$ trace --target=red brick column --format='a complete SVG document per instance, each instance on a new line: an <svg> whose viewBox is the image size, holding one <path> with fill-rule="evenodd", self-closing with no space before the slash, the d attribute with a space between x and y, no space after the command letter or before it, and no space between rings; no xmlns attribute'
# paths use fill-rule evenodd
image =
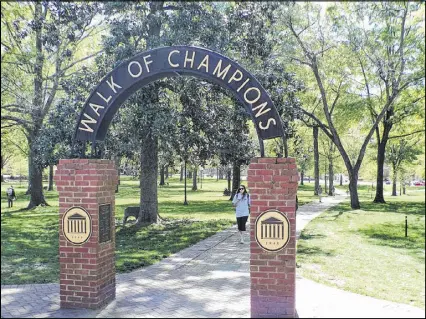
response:
<svg viewBox="0 0 426 319"><path fill-rule="evenodd" d="M298 184L298 174L294 158L253 158L248 169L248 186L251 198L250 233L251 251L250 264L251 286L251 318L295 318L295 259L296 255L295 246L295 215L296 195ZM269 209L277 209L286 215L290 223L290 239L288 245L278 252L269 252L261 248L255 239L255 221L260 214Z"/></svg>
<svg viewBox="0 0 426 319"><path fill-rule="evenodd" d="M55 180L59 194L59 221L60 229L59 233L60 289L60 304L62 308L98 308L108 303L115 298L115 188L119 178L113 161L92 159L66 159L60 160L55 176ZM75 206L83 208L91 216L92 224L92 233L88 240L80 245L75 245L65 238L62 227L62 219L66 211ZM99 206L103 204L111 204L111 218L110 223L111 227L110 240L99 243Z"/></svg>

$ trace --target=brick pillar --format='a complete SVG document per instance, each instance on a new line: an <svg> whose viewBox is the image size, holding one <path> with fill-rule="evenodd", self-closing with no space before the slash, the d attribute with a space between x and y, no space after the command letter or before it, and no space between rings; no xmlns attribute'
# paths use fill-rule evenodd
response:
<svg viewBox="0 0 426 319"><path fill-rule="evenodd" d="M55 176L55 180L59 194L59 221L60 229L59 233L60 289L60 302L61 308L85 308L96 309L108 303L115 298L115 190L118 179L117 171L113 161L93 159L67 159L60 160ZM66 237L63 228L71 229L75 226L69 226L72 220L67 221L67 226L63 226L63 217L70 215L81 219L80 215L74 214L74 210L82 212L91 220L91 233L86 242L77 244L69 240L75 233ZM110 211L110 218L103 218L99 219L99 215L108 216Z"/></svg>
<svg viewBox="0 0 426 319"><path fill-rule="evenodd" d="M248 186L251 198L250 233L250 246L251 308L251 318L295 318L295 274L296 252L295 247L296 225L295 213L296 195L298 184L298 174L294 158L253 158L248 168ZM289 242L282 250L271 252L265 250L255 241L255 221L261 213L274 208L286 215L290 224Z"/></svg>

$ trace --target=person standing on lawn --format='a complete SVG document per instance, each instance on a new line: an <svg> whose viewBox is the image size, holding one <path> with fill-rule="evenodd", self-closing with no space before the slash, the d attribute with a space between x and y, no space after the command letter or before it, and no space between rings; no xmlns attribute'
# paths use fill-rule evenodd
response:
<svg viewBox="0 0 426 319"><path fill-rule="evenodd" d="M13 207L13 201L17 199L16 198L15 192L12 185L7 189L6 194L7 192L8 206L9 208Z"/></svg>

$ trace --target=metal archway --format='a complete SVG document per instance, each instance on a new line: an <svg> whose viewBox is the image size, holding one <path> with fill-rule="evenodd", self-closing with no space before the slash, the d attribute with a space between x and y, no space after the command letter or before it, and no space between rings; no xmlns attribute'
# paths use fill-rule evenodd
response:
<svg viewBox="0 0 426 319"><path fill-rule="evenodd" d="M257 80L246 70L234 61L220 54L204 48L189 46L173 46L153 49L139 54L120 64L104 77L98 85L92 92L86 102L80 115L75 131L74 139L88 141L104 140L109 126L113 117L119 108L129 96L143 86L161 78L179 75L190 75L208 80L230 90L239 101L243 104L253 120L259 140L261 156L264 157L264 149L263 140L280 137L284 140L285 136L281 119L269 95Z"/></svg>

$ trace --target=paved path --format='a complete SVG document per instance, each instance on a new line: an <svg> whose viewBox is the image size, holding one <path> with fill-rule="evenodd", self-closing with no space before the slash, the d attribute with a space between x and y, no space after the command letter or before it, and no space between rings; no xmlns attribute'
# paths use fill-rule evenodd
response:
<svg viewBox="0 0 426 319"><path fill-rule="evenodd" d="M168 318L184 317L195 318L250 318L249 244L240 245L235 226L200 242L149 267L126 274L117 274L117 299L102 310L72 310L59 308L59 284L47 284L8 286L1 286L1 318L19 317L24 318L32 317L37 318L47 317L56 318L108 317L125 318L133 317ZM331 288L297 276L296 291L296 307L300 318L329 318L333 317L348 318L394 317L403 318L426 317L423 310L405 305L384 301ZM329 207L341 201L342 195L335 198L325 198L323 204L313 203L301 206L297 214L297 235L309 221Z"/></svg>

